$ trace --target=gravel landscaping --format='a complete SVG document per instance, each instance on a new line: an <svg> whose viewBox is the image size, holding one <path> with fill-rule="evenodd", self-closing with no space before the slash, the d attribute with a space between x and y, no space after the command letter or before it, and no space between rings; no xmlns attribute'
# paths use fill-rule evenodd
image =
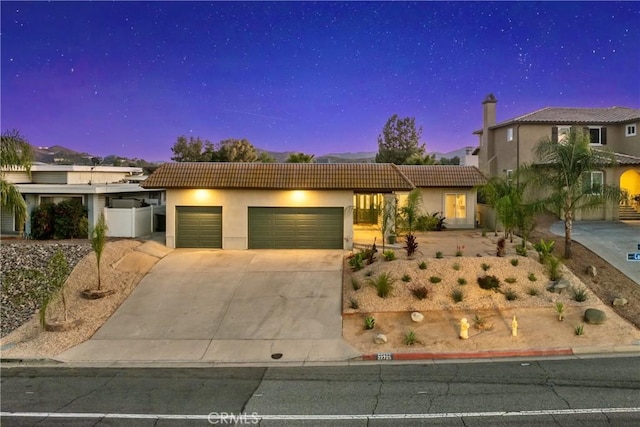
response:
<svg viewBox="0 0 640 427"><path fill-rule="evenodd" d="M36 270L44 274L50 259L58 250L62 250L68 262L70 271L88 254L92 251L90 241L48 241L44 242L36 241L19 241L11 242L3 241L0 247L0 263L2 270L0 281L2 292L0 296L1 318L0 336L4 337L33 317L39 306L39 296L46 293L48 284L41 280L33 280L33 275L29 270Z"/></svg>

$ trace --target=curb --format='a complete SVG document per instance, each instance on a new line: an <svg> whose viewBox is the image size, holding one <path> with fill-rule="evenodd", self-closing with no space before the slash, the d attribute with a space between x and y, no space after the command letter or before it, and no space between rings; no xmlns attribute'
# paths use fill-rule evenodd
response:
<svg viewBox="0 0 640 427"><path fill-rule="evenodd" d="M361 356L361 360L366 361L410 360L438 360L461 359L496 358L530 357L545 356L572 356L575 354L572 348L559 348L557 349L541 349L493 351L463 352L465 353L451 352L438 353L420 352L396 353L383 353L365 354Z"/></svg>

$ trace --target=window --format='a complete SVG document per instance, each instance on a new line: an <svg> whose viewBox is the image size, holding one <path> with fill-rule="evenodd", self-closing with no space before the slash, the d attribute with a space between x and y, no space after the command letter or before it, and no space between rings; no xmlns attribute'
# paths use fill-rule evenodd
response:
<svg viewBox="0 0 640 427"><path fill-rule="evenodd" d="M602 171L593 171L591 172L586 172L583 176L583 187L586 193L593 194L602 194L602 188L604 180L604 175Z"/></svg>
<svg viewBox="0 0 640 427"><path fill-rule="evenodd" d="M445 216L448 220L461 219L466 219L466 194L445 194Z"/></svg>
<svg viewBox="0 0 640 427"><path fill-rule="evenodd" d="M63 201L76 200L83 204L84 201L83 196L68 196L54 195L52 196L40 196L40 205L47 203L52 203L56 204L59 203Z"/></svg>
<svg viewBox="0 0 640 427"><path fill-rule="evenodd" d="M563 143L569 136L571 130L571 126L556 126L552 128L552 139L554 142Z"/></svg>
<svg viewBox="0 0 640 427"><path fill-rule="evenodd" d="M627 124L626 127L625 136L629 137L630 136L634 136L637 134L636 125L637 124Z"/></svg>
<svg viewBox="0 0 640 427"><path fill-rule="evenodd" d="M594 127L596 126L587 128L588 132L590 136L590 143L596 145L606 145L606 128L602 127Z"/></svg>
<svg viewBox="0 0 640 427"><path fill-rule="evenodd" d="M509 169L505 171L506 173L506 177L507 183L512 183L513 179L513 170L511 169Z"/></svg>
<svg viewBox="0 0 640 427"><path fill-rule="evenodd" d="M507 128L507 141L513 141L513 128Z"/></svg>

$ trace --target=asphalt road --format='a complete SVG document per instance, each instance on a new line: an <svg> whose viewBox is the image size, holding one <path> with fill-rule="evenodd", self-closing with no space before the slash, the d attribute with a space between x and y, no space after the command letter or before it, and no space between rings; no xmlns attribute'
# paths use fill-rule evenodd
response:
<svg viewBox="0 0 640 427"><path fill-rule="evenodd" d="M640 426L640 357L617 357L615 358L432 364L386 365L365 365L329 367L225 368L59 368L3 366L1 426L195 426L199 425L324 426L405 426L423 425L472 426L529 425Z"/></svg>

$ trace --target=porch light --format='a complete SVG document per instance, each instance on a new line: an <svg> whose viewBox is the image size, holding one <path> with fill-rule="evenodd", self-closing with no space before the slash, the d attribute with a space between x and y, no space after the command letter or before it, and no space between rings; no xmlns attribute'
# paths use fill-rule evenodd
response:
<svg viewBox="0 0 640 427"><path fill-rule="evenodd" d="M209 197L209 193L207 190L203 189L197 189L196 191L195 189L194 196L195 200L199 201L203 201L208 199Z"/></svg>
<svg viewBox="0 0 640 427"><path fill-rule="evenodd" d="M301 202L305 200L306 196L304 191L302 190L294 190L291 195L293 201L297 202Z"/></svg>

